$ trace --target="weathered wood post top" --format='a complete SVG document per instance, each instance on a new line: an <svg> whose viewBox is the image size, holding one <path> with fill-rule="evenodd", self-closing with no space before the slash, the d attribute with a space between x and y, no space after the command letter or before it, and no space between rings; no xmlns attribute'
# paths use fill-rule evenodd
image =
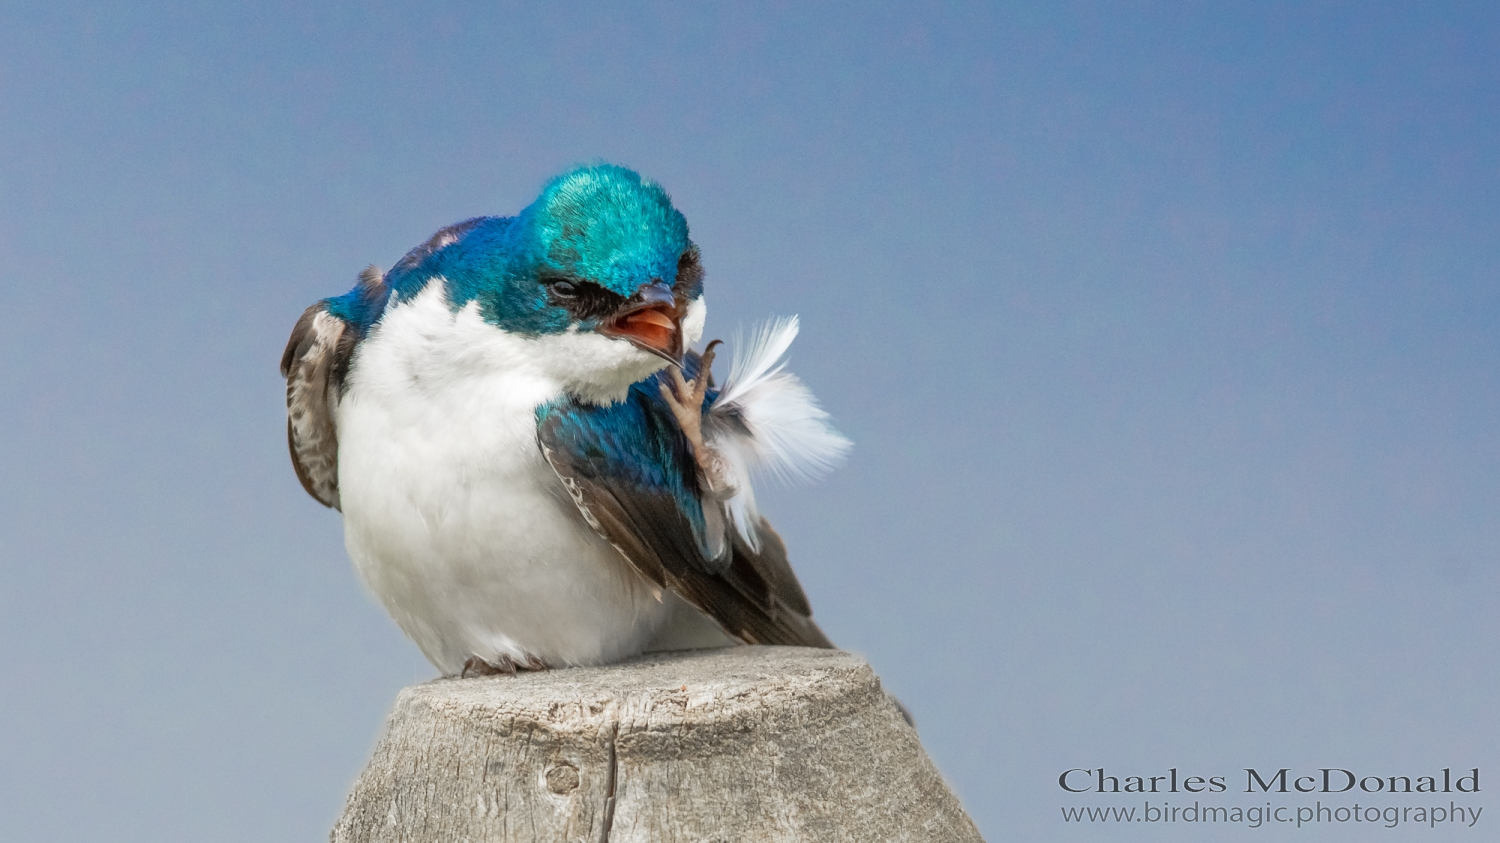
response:
<svg viewBox="0 0 1500 843"><path fill-rule="evenodd" d="M978 833L869 666L856 656L832 650L749 646L651 655L627 664L484 678L439 680L402 690L370 762L353 787L344 814L330 835L335 843L487 841L583 841L587 843L638 841L979 841Z"/></svg>

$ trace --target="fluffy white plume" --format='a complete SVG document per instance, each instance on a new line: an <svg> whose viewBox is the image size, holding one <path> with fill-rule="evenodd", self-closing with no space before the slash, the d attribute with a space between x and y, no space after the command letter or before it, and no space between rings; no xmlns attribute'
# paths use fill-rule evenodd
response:
<svg viewBox="0 0 1500 843"><path fill-rule="evenodd" d="M734 355L729 376L709 411L709 438L724 460L738 493L725 503L738 532L753 549L758 550L760 544L755 525L759 522L750 475L765 473L785 482L815 478L832 468L851 447L850 441L834 430L827 414L800 380L785 370L783 357L800 329L798 319L794 316L777 318L759 327L747 342L736 333L733 340Z"/></svg>

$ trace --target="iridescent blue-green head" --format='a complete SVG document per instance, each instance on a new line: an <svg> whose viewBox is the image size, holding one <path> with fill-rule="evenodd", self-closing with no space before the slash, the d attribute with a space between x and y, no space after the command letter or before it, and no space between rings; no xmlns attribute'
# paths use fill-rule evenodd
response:
<svg viewBox="0 0 1500 843"><path fill-rule="evenodd" d="M676 280L679 262L691 245L686 221L662 188L628 169L608 164L576 169L553 180L534 203L519 214L518 223L537 250L532 256L538 274L576 279L626 297L634 295L643 284L663 283L669 286Z"/></svg>
<svg viewBox="0 0 1500 843"><path fill-rule="evenodd" d="M519 214L515 226L531 247L517 279L523 287L527 278L536 284L530 290L552 329L574 327L625 340L677 363L684 346L682 324L688 305L701 296L701 268L684 218L661 187L626 168L610 165L580 167L553 180L535 202Z"/></svg>

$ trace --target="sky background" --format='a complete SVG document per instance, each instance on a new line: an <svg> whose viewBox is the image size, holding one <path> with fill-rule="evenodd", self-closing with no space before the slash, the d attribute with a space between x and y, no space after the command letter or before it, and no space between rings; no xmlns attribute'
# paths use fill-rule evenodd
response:
<svg viewBox="0 0 1500 843"><path fill-rule="evenodd" d="M687 217L708 269L709 337L778 313L803 317L791 362L856 445L847 464L821 484L760 493L829 635L869 661L918 718L924 743L989 840L1369 840L1370 828L1067 827L1058 807L1139 802L1063 794L1056 776L1074 766L1123 775L1227 775L1232 789L1214 804L1261 804L1241 791L1245 766L1417 776L1483 767L1480 826L1437 836L1482 840L1500 820L1500 613L1500 12L1487 3L772 4L7 3L0 9L0 839L62 841L314 840L325 837L398 689L435 674L358 583L343 552L340 518L304 495L286 457L280 350L304 306L347 289L368 262L386 267L440 226L475 215L516 213L559 170L602 157L662 182ZM1437 839L1405 827L1380 839Z"/></svg>

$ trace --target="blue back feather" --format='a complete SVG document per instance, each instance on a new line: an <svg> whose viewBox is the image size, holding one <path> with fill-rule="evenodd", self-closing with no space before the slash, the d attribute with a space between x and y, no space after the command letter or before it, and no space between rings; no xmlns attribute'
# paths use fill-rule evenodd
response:
<svg viewBox="0 0 1500 843"><path fill-rule="evenodd" d="M385 308L390 290L376 278L362 276L360 282L347 293L341 296L325 299L323 303L327 312L354 326L362 334L379 319Z"/></svg>

